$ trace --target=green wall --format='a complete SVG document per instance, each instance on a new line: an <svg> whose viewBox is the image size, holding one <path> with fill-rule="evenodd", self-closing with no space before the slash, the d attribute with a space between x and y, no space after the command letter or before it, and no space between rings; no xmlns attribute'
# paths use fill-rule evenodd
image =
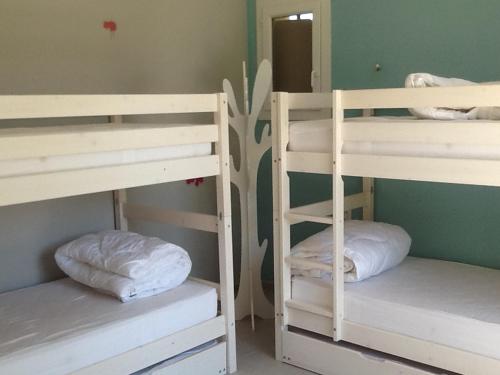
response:
<svg viewBox="0 0 500 375"><path fill-rule="evenodd" d="M332 42L333 46L332 69L333 87L342 89L388 87L401 87L408 73L419 71L480 81L500 80L500 23L497 18L500 13L500 2L496 0L422 0L418 1L398 0L332 0ZM402 225L413 238L412 255L453 260L500 268L500 189L470 186L382 180L376 180L376 220ZM270 161L266 160L261 169L259 217L263 236L269 237L272 233L270 190L271 186ZM329 184L323 186L299 176L291 187L297 201L307 201L308 197L328 196ZM249 57L255 61L255 12L249 12ZM272 260L269 255L263 268L263 279L272 279ZM298 240L311 232L311 227L297 230L294 240ZM255 0L248 0L249 9L255 9ZM382 70L375 73L374 66L381 63ZM348 190L355 188L350 180Z"/></svg>

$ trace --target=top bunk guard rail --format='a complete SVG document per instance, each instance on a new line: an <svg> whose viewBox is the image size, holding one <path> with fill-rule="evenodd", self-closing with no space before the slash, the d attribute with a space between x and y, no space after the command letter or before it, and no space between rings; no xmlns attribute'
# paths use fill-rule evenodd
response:
<svg viewBox="0 0 500 375"><path fill-rule="evenodd" d="M171 95L154 94L150 95L24 95L0 96L0 120L11 119L74 117L106 116L121 115L173 114L184 113L208 113L217 111L217 96L209 94L181 95Z"/></svg>
<svg viewBox="0 0 500 375"><path fill-rule="evenodd" d="M223 147L219 143L226 143L225 135L228 131L227 110L227 98L225 94L195 95L92 95L0 96L0 119L54 118L61 117L140 115L159 114L213 113L213 124L148 124L116 122L109 124L67 125L43 127L11 128L0 129L0 206L4 206L92 193L124 189L201 177L218 176L222 173L221 159ZM181 145L199 145L204 151L190 152L191 148ZM216 144L215 153L210 150L210 144Z"/></svg>
<svg viewBox="0 0 500 375"><path fill-rule="evenodd" d="M174 126L150 124L100 124L96 125L87 125L23 128L0 129L0 160L31 158L114 151L143 148L151 148L178 145L206 143L216 142L218 138L218 128L216 124L204 125Z"/></svg>
<svg viewBox="0 0 500 375"><path fill-rule="evenodd" d="M288 110L308 110L331 109L332 107L332 93L287 93L288 97Z"/></svg>
<svg viewBox="0 0 500 375"><path fill-rule="evenodd" d="M342 118L343 111L356 109L368 114L375 109L427 108L446 108L500 107L500 85L474 85L476 86L355 90L338 90L331 93L316 94L304 93L291 94L287 93L275 93L275 106L279 104L279 110L288 114L293 110L333 108L333 102L337 103L334 115L340 117L332 124L340 124L342 139L332 141L332 146L343 147L339 157L342 175L448 183L494 186L500 186L500 158L498 152L500 145L500 122L494 120L446 121L421 119L417 121L403 117L368 119L360 122ZM317 152L312 149L310 152L298 151L286 151L286 171L311 173L332 174L332 156L330 152ZM352 147L356 143L370 142L384 144L397 144L415 146L415 150L407 153L393 150L368 152ZM288 137L288 116L285 120L279 121L283 136ZM426 145L432 145L428 148L421 148Z"/></svg>
<svg viewBox="0 0 500 375"><path fill-rule="evenodd" d="M479 85L475 86L451 87L373 89L359 90L342 90L342 106L343 110L360 109L393 109L427 107L456 107L463 108L500 106L500 85ZM288 110L327 109L332 109L332 93L288 93Z"/></svg>
<svg viewBox="0 0 500 375"><path fill-rule="evenodd" d="M357 90L348 90L342 91L342 108L346 110L353 109L389 109L410 108L427 107L460 108L489 107L500 106L500 85L478 85L476 86L449 87L409 88L381 89Z"/></svg>

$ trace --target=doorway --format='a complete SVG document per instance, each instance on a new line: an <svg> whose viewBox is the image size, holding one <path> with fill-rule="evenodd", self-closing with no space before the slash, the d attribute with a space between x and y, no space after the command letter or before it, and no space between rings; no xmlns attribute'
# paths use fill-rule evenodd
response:
<svg viewBox="0 0 500 375"><path fill-rule="evenodd" d="M272 22L272 44L273 84L273 91L294 92L312 92L314 87L313 52L313 21L314 17L313 13L303 13L281 17L274 18Z"/></svg>
<svg viewBox="0 0 500 375"><path fill-rule="evenodd" d="M331 0L257 0L257 46L258 60L267 59L271 61L273 66L273 91L298 92L331 92Z"/></svg>

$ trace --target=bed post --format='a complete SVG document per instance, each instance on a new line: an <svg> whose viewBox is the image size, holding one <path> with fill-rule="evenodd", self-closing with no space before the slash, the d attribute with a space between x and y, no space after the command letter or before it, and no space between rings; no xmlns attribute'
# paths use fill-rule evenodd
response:
<svg viewBox="0 0 500 375"><path fill-rule="evenodd" d="M333 253L333 272L332 276L333 280L333 338L336 342L342 340L342 324L344 312L344 213L344 186L342 176L342 160L341 156L342 146L342 129L344 117L344 112L342 104L342 91L334 90L332 95L333 103L333 134L332 145L333 171L332 175L333 181L332 185L333 187L333 236L334 240Z"/></svg>
<svg viewBox="0 0 500 375"><path fill-rule="evenodd" d="M363 209L363 220L372 221L374 220L374 178L363 177L363 191L365 198Z"/></svg>
<svg viewBox="0 0 500 375"><path fill-rule="evenodd" d="M364 196L363 215L363 220L372 221L374 220L374 178L363 177L363 192ZM363 117L371 117L375 115L375 109L363 109L362 112Z"/></svg>
<svg viewBox="0 0 500 375"><path fill-rule="evenodd" d="M289 110L287 93L273 93L272 104L273 162L273 209L274 231L274 263L275 317L275 356L277 360L283 361L282 336L288 321L288 315L286 309L285 301L291 299L291 278L290 265L286 263L286 259L290 252L290 224L285 214L290 210L290 197L289 180L287 172L286 153L288 142Z"/></svg>
<svg viewBox="0 0 500 375"><path fill-rule="evenodd" d="M228 374L237 371L236 354L236 344L235 321L233 267L232 238L231 211L229 147L228 103L226 94L218 94L218 109L215 115L215 122L219 127L219 140L216 144L216 152L219 157L220 172L216 179L218 219L219 217L218 230L219 252L220 284L220 288L221 310L226 320L227 369Z"/></svg>
<svg viewBox="0 0 500 375"><path fill-rule="evenodd" d="M114 213L115 229L124 231L128 231L128 220L126 216L125 210L125 206L127 202L127 192L125 189L113 191ZM123 121L122 116L110 116L110 122L116 124L121 124Z"/></svg>

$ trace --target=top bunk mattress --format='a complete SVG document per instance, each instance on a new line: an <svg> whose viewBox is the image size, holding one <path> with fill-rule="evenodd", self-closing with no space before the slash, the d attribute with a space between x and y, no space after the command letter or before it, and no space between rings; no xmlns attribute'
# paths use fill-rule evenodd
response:
<svg viewBox="0 0 500 375"><path fill-rule="evenodd" d="M187 281L179 287L159 295L126 303L122 303L116 299L96 292L68 278L0 295L0 374L32 374L35 368L37 374L66 374L167 336L213 318L217 315L217 295L215 289L193 281Z"/></svg>
<svg viewBox="0 0 500 375"><path fill-rule="evenodd" d="M348 141L343 144L342 154L359 154L364 155L430 157L463 158L470 158L492 160L500 159L500 149L496 146L448 144L414 143L376 142L356 142ZM289 151L302 152L331 153L333 140L332 129L332 119L324 120L290 122L289 133ZM414 122L417 127L419 119L415 117L378 117L362 117L346 118L344 123L361 122L388 122L396 120L406 122ZM485 122L480 120L472 120L469 122Z"/></svg>
<svg viewBox="0 0 500 375"><path fill-rule="evenodd" d="M345 284L345 319L352 322L456 348L494 358L500 359L500 349L498 342L500 335L500 271L486 268L445 261L408 257L401 265L380 275L362 282ZM295 277L292 282L292 293L293 299L322 306L331 310L332 302L331 281L301 277Z"/></svg>

